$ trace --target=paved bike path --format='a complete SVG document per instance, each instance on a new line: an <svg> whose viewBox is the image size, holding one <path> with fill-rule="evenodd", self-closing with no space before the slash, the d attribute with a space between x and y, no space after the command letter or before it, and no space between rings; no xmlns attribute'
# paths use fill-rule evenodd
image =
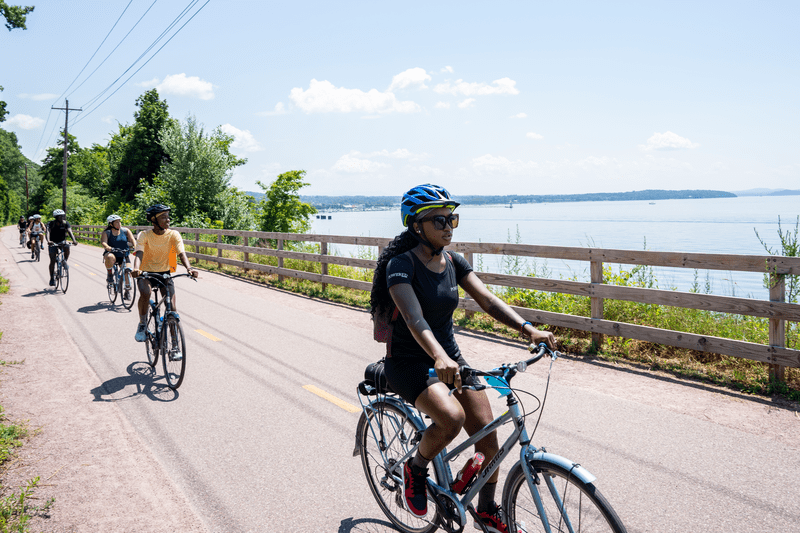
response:
<svg viewBox="0 0 800 533"><path fill-rule="evenodd" d="M185 495L184 510L193 511L210 531L390 531L387 523L368 491L358 458L351 457L357 415L312 391L355 405L355 388L367 363L380 357L382 347L373 342L367 313L205 272L197 284L185 278L177 279L178 307L185 330L188 355L186 379L176 395L165 387L160 363L152 374L144 362L144 346L134 341L135 314L108 306L99 249L83 245L73 249L72 285L66 295L36 293L37 306L48 306L63 329L63 342L46 342L38 349L52 357L59 350L92 369L83 381L61 377L48 385L56 403L70 386L99 418L113 411L125 427L119 431L145 446L158 466L145 471L163 473L176 490L152 492L158 500ZM555 363L545 413L533 442L581 463L598 477L597 484L632 531L740 531L791 530L800 520L796 490L800 475L800 420L792 410L737 394L631 371L564 358ZM521 358L520 345L462 332L458 341L472 364L488 366ZM542 396L548 364L541 363L516 380L514 385ZM10 232L4 230L2 239L23 277L46 281L46 264L31 265L14 256ZM127 481L141 475L122 464L104 464L103 474ZM493 400L497 414L505 407ZM149 488L130 484L129 491ZM523 399L532 408L536 401Z"/></svg>

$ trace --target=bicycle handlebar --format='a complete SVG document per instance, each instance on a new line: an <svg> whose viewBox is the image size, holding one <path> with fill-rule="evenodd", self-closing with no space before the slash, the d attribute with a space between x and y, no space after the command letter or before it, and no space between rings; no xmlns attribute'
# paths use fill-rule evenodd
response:
<svg viewBox="0 0 800 533"><path fill-rule="evenodd" d="M141 272L138 277L147 279L148 278L152 278L158 281L166 280L184 276L189 277L195 281L198 281L195 277L188 273L180 274L174 274L169 273L163 274L148 272Z"/></svg>
<svg viewBox="0 0 800 533"><path fill-rule="evenodd" d="M128 249L124 249L112 248L108 251L111 253L117 253L130 254L130 250Z"/></svg>

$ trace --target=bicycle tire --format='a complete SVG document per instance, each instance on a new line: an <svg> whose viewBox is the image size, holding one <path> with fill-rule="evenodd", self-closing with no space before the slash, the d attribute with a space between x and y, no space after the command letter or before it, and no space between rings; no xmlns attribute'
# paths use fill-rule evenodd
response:
<svg viewBox="0 0 800 533"><path fill-rule="evenodd" d="M34 249L35 261L38 262L40 261L40 246L38 242L33 242L32 240L32 245Z"/></svg>
<svg viewBox="0 0 800 533"><path fill-rule="evenodd" d="M605 498L593 484L585 483L565 469L548 462L535 460L530 463L539 480L538 488L545 514L553 532L573 531L583 533L607 532L618 533L626 533L626 529L618 516ZM517 463L507 477L503 492L503 506L509 531L524 533L544 532L542 521L527 483L521 464ZM570 530L564 516L559 512L559 507L551 490L554 490L564 503L565 515L572 527ZM550 490L548 480L553 482Z"/></svg>
<svg viewBox="0 0 800 533"><path fill-rule="evenodd" d="M68 266L66 262L62 262L60 268L60 277L61 289L64 294L66 293L69 285L69 270Z"/></svg>
<svg viewBox="0 0 800 533"><path fill-rule="evenodd" d="M131 309L135 301L136 297L137 285L133 278L131 271L127 268L123 270L118 289L118 292L121 296L121 303L125 309Z"/></svg>
<svg viewBox="0 0 800 533"><path fill-rule="evenodd" d="M369 411L369 415L361 414L368 419L358 424L361 461L369 487L379 506L390 521L403 533L430 533L437 529L439 520L437 508L431 500L429 494L428 513L424 518L416 517L405 508L403 497L404 488L401 477L388 475L388 470L413 447L410 442L417 432L425 429L419 427L398 408L386 402L373 402L374 410ZM374 427L375 435L380 435L381 424L384 431L386 446L382 453L370 427ZM437 478L437 484L442 485Z"/></svg>
<svg viewBox="0 0 800 533"><path fill-rule="evenodd" d="M173 316L167 316L164 321L161 336L161 354L165 376L168 386L173 390L178 388L181 384L185 375L186 359L186 351L184 334L179 320Z"/></svg>
<svg viewBox="0 0 800 533"><path fill-rule="evenodd" d="M157 364L159 355L160 341L156 332L157 317L152 312L151 308L148 306L145 322L146 326L145 333L145 346L149 365L152 369Z"/></svg>
<svg viewBox="0 0 800 533"><path fill-rule="evenodd" d="M116 281L117 277L117 271L115 266L112 275L112 281L107 283L107 290L110 301L112 305L115 303L117 297L118 291L117 285L115 281Z"/></svg>

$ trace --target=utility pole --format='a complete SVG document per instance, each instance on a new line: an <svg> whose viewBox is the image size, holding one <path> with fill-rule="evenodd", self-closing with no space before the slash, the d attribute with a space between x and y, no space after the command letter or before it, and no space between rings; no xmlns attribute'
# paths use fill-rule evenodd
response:
<svg viewBox="0 0 800 533"><path fill-rule="evenodd" d="M28 172L27 163L23 164L25 165L20 165L20 169L24 166L25 170L25 174L26 194L26 215L28 214L29 206L28 208L29 197L28 176Z"/></svg>
<svg viewBox="0 0 800 533"><path fill-rule="evenodd" d="M66 200L67 178L67 164L68 122L68 114L70 109L68 104L68 100L65 100L66 104L65 108L55 108L51 106L51 109L61 110L65 110L64 146L63 174L62 179L62 210L66 211ZM72 111L83 111L79 108L73 108Z"/></svg>

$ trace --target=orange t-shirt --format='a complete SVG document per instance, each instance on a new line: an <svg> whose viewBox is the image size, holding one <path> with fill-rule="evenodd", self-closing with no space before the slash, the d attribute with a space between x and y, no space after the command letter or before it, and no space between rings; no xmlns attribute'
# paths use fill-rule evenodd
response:
<svg viewBox="0 0 800 533"><path fill-rule="evenodd" d="M162 235L157 235L151 230L143 230L137 237L136 252L142 251L143 255L140 270L147 272L175 272L177 264L177 255L185 251L182 237L179 232L172 230L168 230Z"/></svg>

